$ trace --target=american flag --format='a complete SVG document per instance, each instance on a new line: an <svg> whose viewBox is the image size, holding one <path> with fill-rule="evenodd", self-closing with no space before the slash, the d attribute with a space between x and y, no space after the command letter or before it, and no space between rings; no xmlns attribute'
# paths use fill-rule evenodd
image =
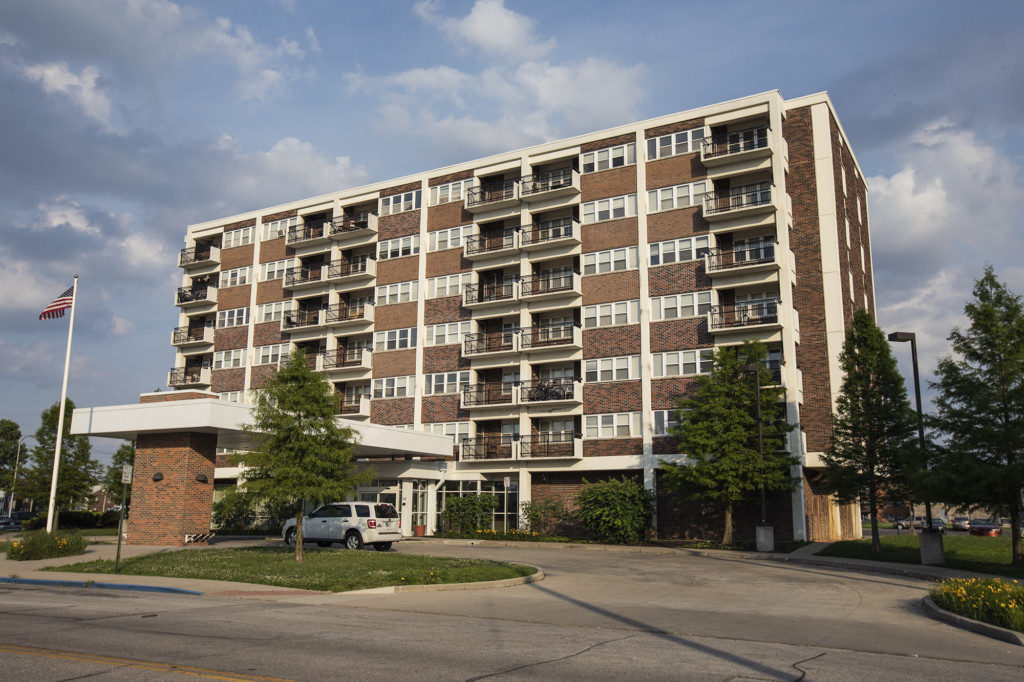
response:
<svg viewBox="0 0 1024 682"><path fill-rule="evenodd" d="M40 320L61 318L65 315L65 311L71 307L74 294L74 285L62 293L42 311L39 317Z"/></svg>

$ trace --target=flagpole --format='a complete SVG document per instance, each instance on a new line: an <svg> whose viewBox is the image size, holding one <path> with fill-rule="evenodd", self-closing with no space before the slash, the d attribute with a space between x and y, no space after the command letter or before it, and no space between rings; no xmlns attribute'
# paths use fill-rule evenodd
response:
<svg viewBox="0 0 1024 682"><path fill-rule="evenodd" d="M77 296L78 274L74 278L66 354L60 401L58 411L58 420L55 450L46 526L47 533L51 533L53 529L53 520L57 490L58 476L63 434L63 430L71 348L72 336Z"/></svg>

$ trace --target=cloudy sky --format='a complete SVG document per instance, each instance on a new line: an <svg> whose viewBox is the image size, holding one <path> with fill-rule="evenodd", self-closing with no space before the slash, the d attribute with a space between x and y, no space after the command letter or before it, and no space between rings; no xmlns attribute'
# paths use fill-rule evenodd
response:
<svg viewBox="0 0 1024 682"><path fill-rule="evenodd" d="M0 4L0 353L0 414L33 431L41 409L58 399L66 323L37 321L38 311L79 273L81 293L69 395L80 405L120 404L163 385L172 359L168 336L177 319L171 296L179 277L175 263L187 224L532 144L778 88L786 98L828 89L867 176L880 318L884 326L919 332L925 372L930 373L975 276L988 259L1017 291L1024 291L1024 155L1024 4L1017 2L859 2L744 2L487 0L174 2L167 0L9 0Z"/></svg>

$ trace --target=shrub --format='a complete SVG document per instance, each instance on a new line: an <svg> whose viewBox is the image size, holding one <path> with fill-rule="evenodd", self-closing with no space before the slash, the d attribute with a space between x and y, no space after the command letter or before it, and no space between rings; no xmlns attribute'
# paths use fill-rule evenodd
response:
<svg viewBox="0 0 1024 682"><path fill-rule="evenodd" d="M1016 580L1012 581L998 578L979 578L977 579L948 579L930 590L930 597L936 605L960 615L1024 633L1024 585Z"/></svg>
<svg viewBox="0 0 1024 682"><path fill-rule="evenodd" d="M532 500L521 503L521 518L525 523L527 529L531 532L539 535L548 536L556 534L567 519L569 514L561 500Z"/></svg>
<svg viewBox="0 0 1024 682"><path fill-rule="evenodd" d="M118 517L118 512L107 512L103 514L85 510L80 511L57 511L57 529L91 529L113 527L117 527ZM44 528L46 524L46 513L42 514L24 522L22 527L26 530L36 530Z"/></svg>
<svg viewBox="0 0 1024 682"><path fill-rule="evenodd" d="M59 531L53 533L37 532L29 533L22 539L11 542L6 555L8 559L17 560L33 560L75 555L84 553L88 541L83 535Z"/></svg>
<svg viewBox="0 0 1024 682"><path fill-rule="evenodd" d="M220 531L229 530L279 530L285 519L294 515L296 504L289 503L276 505L263 504L235 487L226 491L223 497L213 504L212 524Z"/></svg>
<svg viewBox="0 0 1024 682"><path fill-rule="evenodd" d="M480 494L461 497L448 497L445 502L445 508L442 514L442 519L449 530L457 529L462 533L475 533L479 528L491 526L491 514L499 505L499 500L497 496L490 494Z"/></svg>
<svg viewBox="0 0 1024 682"><path fill-rule="evenodd" d="M576 515L580 522L598 541L621 544L642 541L652 522L653 494L635 481L623 478L619 480L612 479L585 485L575 497L577 508Z"/></svg>

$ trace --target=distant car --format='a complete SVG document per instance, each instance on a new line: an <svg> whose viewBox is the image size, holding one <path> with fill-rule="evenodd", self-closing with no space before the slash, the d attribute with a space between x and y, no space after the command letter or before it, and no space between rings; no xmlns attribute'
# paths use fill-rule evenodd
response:
<svg viewBox="0 0 1024 682"><path fill-rule="evenodd" d="M6 532L19 531L22 529L22 525L21 521L11 517L0 517L0 532Z"/></svg>
<svg viewBox="0 0 1024 682"><path fill-rule="evenodd" d="M343 543L348 549L360 549L369 544L379 551L389 551L393 543L401 540L400 515L393 505L386 503L352 502L348 503L333 503L321 506L303 519L303 539L315 542L318 546L327 547L334 543ZM282 530L282 537L288 545L292 546L296 543L297 525L296 518L286 520Z"/></svg>
<svg viewBox="0 0 1024 682"><path fill-rule="evenodd" d="M963 516L953 517L951 524L953 530L962 531L969 531L971 526L970 518Z"/></svg>
<svg viewBox="0 0 1024 682"><path fill-rule="evenodd" d="M24 521L29 520L33 518L38 515L38 512L32 511L22 510L24 511L16 511L10 516L14 519L20 521Z"/></svg>
<svg viewBox="0 0 1024 682"><path fill-rule="evenodd" d="M996 519L975 518L970 520L970 535L994 537L1002 535L1002 530L1000 522Z"/></svg>

